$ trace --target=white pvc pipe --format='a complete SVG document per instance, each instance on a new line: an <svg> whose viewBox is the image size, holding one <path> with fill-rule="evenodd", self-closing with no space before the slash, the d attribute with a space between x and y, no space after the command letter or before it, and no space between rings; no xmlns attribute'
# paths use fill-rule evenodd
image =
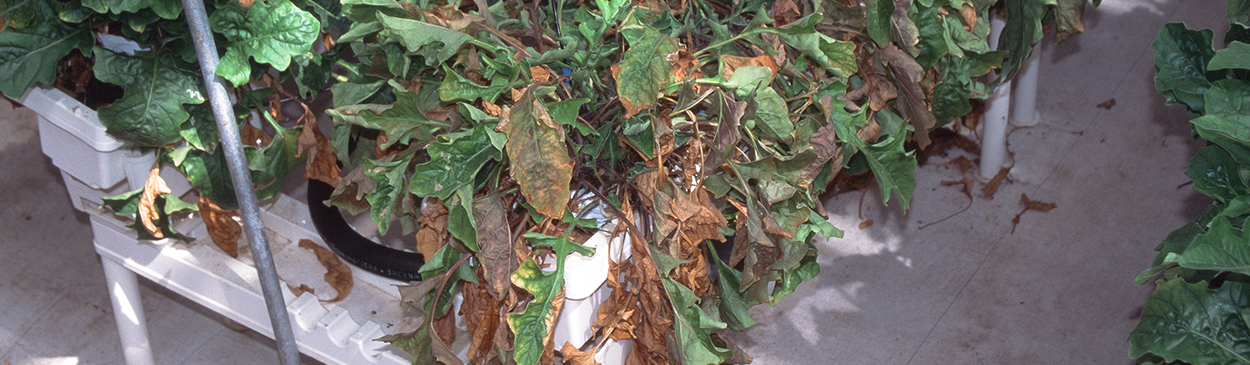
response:
<svg viewBox="0 0 1250 365"><path fill-rule="evenodd" d="M153 365L154 361L149 340L143 308L140 297L136 275L131 271L115 261L103 257L101 260L109 292L119 336L123 349L124 359L128 365Z"/></svg>
<svg viewBox="0 0 1250 365"><path fill-rule="evenodd" d="M987 105L982 124L983 131L982 136L981 157L979 173L982 178L987 179L994 177L1005 164L1006 150L1006 134L1007 124L1011 102L1011 94L1012 84L1010 80L1001 84L987 101ZM989 43L995 45L1006 23L1002 18L991 18L991 31Z"/></svg>
<svg viewBox="0 0 1250 365"><path fill-rule="evenodd" d="M1039 116L1036 110L1038 71L1040 60L1040 43L1033 48L1031 56L1025 60L1013 82L1014 86L1011 97L1012 102L1010 114L1010 123L1017 126L1033 126L1039 122Z"/></svg>

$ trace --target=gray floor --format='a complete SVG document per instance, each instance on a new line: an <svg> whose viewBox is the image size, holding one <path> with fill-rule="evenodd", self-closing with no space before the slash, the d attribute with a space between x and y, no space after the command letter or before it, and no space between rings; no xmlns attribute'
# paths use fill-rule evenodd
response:
<svg viewBox="0 0 1250 365"><path fill-rule="evenodd" d="M1184 21L1192 28L1215 28L1217 43L1226 29L1222 0L1105 0L1101 8L1086 12L1086 33L1058 46L1043 45L1038 107L1043 121L1037 127L1017 128L1009 137L1015 163L1009 180L991 200L976 191L971 199L942 182L973 175L940 164L958 154L936 159L919 170L912 208L905 216L895 207L883 207L875 190L840 195L827 202L835 224L846 230L846 237L820 244L822 273L776 307L752 310L762 324L734 337L762 364L1041 364L1045 363L1128 364L1126 339L1151 288L1130 285L1134 276L1149 265L1156 243L1208 204L1186 184L1187 159L1201 146L1191 138L1183 109L1164 106L1152 83L1154 69L1150 43L1163 23ZM0 202L0 287L0 364L121 364L121 349L86 216L72 209L55 167L41 154L32 113L0 102ZM271 341L251 333L228 330L216 316L149 283L142 290L158 364L260 364L277 362ZM1022 208L1019 195L1058 205L1053 211L1025 213L1012 234L1012 219ZM1095 106L1113 98L1117 103L1109 110ZM866 219L874 224L859 230Z"/></svg>

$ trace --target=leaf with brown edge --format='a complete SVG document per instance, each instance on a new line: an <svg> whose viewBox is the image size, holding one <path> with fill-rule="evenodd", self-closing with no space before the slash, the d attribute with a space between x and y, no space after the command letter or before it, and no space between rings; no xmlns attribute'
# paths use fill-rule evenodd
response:
<svg viewBox="0 0 1250 365"><path fill-rule="evenodd" d="M238 222L232 218L238 213L231 211L226 211L222 210L215 204L203 197L199 198L198 208L201 213L201 217L214 244L227 253L231 258L238 258L238 239L241 237L242 229Z"/></svg>
<svg viewBox="0 0 1250 365"><path fill-rule="evenodd" d="M843 162L843 149L837 144L836 127L832 124L828 124L818 129L815 133L811 135L808 142L813 149L817 157L816 160L802 170L799 176L799 187L808 187L820 173L824 166L832 161L834 175L841 169Z"/></svg>
<svg viewBox="0 0 1250 365"><path fill-rule="evenodd" d="M600 365L594 358L595 348L585 351L580 350L569 342L566 341L560 351L560 353L563 358L563 363L566 365Z"/></svg>
<svg viewBox="0 0 1250 365"><path fill-rule="evenodd" d="M501 298L509 288L510 275L518 266L517 261L513 254L511 242L511 232L503 202L498 191L493 191L488 194L474 199L473 209L480 250L476 255L481 264L489 293L497 298Z"/></svg>
<svg viewBox="0 0 1250 365"><path fill-rule="evenodd" d="M725 80L729 80L732 76L735 70L741 67L748 66L760 66L768 68L774 75L782 69L773 58L767 55L752 57L746 57L730 55L721 55L722 66L721 71L722 76Z"/></svg>
<svg viewBox="0 0 1250 365"><path fill-rule="evenodd" d="M507 134L506 150L512 166L509 170L512 177L520 186L521 192L537 212L548 217L557 218L563 217L570 195L570 183L573 171L573 162L568 152L563 127L552 120L545 106L534 97L532 85L519 98L514 106L506 111L504 119L499 124L497 129Z"/></svg>
<svg viewBox="0 0 1250 365"><path fill-rule="evenodd" d="M145 182L144 189L139 201L137 208L137 214L141 222L144 229L155 238L160 239L165 237L161 228L157 226L155 222L160 220L160 208L156 206L156 198L163 194L168 194L172 192L163 179L159 174L160 170L160 165L153 165Z"/></svg>
<svg viewBox="0 0 1250 365"><path fill-rule="evenodd" d="M337 293L335 297L325 302L336 302L345 298L351 290L353 285L353 279L350 267L343 263L335 253L307 239L301 239L297 246L312 250L321 264L328 270L323 279L334 288Z"/></svg>
<svg viewBox="0 0 1250 365"><path fill-rule="evenodd" d="M365 197L376 190L376 181L365 174L365 165L361 164L342 178L343 180L334 190L329 201L332 205L346 210L351 214L355 215L369 210L370 206Z"/></svg>
<svg viewBox="0 0 1250 365"><path fill-rule="evenodd" d="M653 27L642 25L628 25L621 28L621 32L630 42L630 47L622 56L619 64L611 66L612 75L617 82L617 93L626 111L624 118L629 118L656 105L661 89L668 81L674 65L666 58L681 49L677 39L662 34Z"/></svg>
<svg viewBox="0 0 1250 365"><path fill-rule="evenodd" d="M923 75L923 68L909 54L892 45L879 50L878 55L882 62L888 64L899 87L899 98L895 104L900 104L899 109L915 128L915 137L921 149L926 149L930 142L928 131L936 125L936 118L926 102L926 97L919 84Z"/></svg>

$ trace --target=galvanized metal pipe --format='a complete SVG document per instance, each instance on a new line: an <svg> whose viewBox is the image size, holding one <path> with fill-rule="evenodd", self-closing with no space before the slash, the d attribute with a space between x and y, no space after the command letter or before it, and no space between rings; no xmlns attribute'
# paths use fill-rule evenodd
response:
<svg viewBox="0 0 1250 365"><path fill-rule="evenodd" d="M187 20L217 126L228 167L253 255L253 260L256 268L271 322L274 337L277 342L281 364L288 365L299 364L299 354L290 322L267 237L246 159L240 141L239 133L222 78L215 74L219 59L202 0L182 0Z"/></svg>

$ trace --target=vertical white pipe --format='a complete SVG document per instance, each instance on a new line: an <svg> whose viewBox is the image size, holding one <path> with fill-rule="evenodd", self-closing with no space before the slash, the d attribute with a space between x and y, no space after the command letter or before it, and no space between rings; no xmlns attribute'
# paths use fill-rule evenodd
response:
<svg viewBox="0 0 1250 365"><path fill-rule="evenodd" d="M988 101L982 124L983 131L981 151L980 176L985 179L989 179L996 175L1005 164L1006 148L1006 134L1007 124L1011 102L1011 92L1012 84L1010 80L997 87ZM991 19L991 32L989 43L995 45L1006 23L1003 19L995 17Z"/></svg>
<svg viewBox="0 0 1250 365"><path fill-rule="evenodd" d="M154 360L151 350L142 303L140 297L136 275L115 261L102 257L102 265L109 291L118 332L123 349L124 359L128 365L154 365Z"/></svg>
<svg viewBox="0 0 1250 365"><path fill-rule="evenodd" d="M1040 59L1040 43L1034 45L1032 55L1025 61L1013 82L1014 86L1011 97L1012 102L1010 114L1010 123L1017 126L1033 126L1039 122L1039 116L1036 111L1037 87Z"/></svg>

